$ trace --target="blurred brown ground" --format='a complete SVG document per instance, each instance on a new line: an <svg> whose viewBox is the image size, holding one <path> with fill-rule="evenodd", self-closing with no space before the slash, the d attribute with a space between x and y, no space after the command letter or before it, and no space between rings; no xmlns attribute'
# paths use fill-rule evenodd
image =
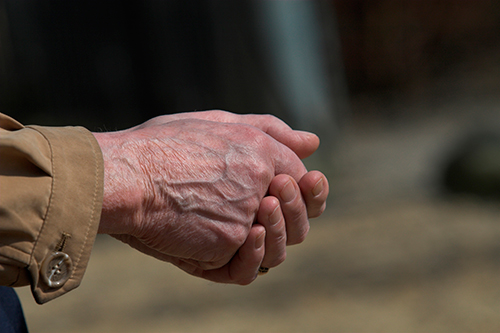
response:
<svg viewBox="0 0 500 333"><path fill-rule="evenodd" d="M466 134L481 129L500 131L500 49L491 47L459 61L439 75L425 75L396 93L361 91L351 97L352 115L332 149L335 165L329 171L332 194L329 207L324 216L312 222L311 233L303 245L290 247L286 262L247 287L219 285L193 278L171 266L144 256L118 242L106 237L98 238L82 287L43 306L34 304L28 288L19 289L29 326L32 332L439 332L500 332L500 209L498 202L482 200L472 196L443 196L439 186L442 169L451 152Z"/></svg>

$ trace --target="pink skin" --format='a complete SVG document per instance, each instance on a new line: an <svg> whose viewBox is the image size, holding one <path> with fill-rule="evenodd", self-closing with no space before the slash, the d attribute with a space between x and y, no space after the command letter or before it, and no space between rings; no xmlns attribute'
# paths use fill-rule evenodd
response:
<svg viewBox="0 0 500 333"><path fill-rule="evenodd" d="M298 244L304 240L309 229L309 217L317 217L324 211L329 185L323 174L317 171L308 172L300 160L315 152L320 141L314 134L293 130L276 117L264 115L238 115L222 111L186 113L157 117L128 130L111 133L94 133L102 149L105 166L105 182L103 207L99 232L110 234L142 252L175 265L193 275L217 282L247 284L255 280L259 266L276 267L286 258L286 245Z"/></svg>

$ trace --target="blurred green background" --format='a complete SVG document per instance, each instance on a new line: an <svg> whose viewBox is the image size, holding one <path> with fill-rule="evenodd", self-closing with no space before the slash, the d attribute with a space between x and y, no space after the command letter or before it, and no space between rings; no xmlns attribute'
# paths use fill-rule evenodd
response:
<svg viewBox="0 0 500 333"><path fill-rule="evenodd" d="M323 1L149 1L108 2L24 1L0 0L0 110L27 124L82 125L94 131L123 129L158 115L189 110L222 109L240 113L274 113L295 127L317 132L323 141L319 153L305 162L311 168L318 168L329 176L332 192L325 216L311 221L312 227L306 242L290 248L285 262L247 287L218 285L190 277L173 267L144 256L107 237L98 237L85 278L80 288L43 306L35 305L28 288L18 289L31 331L98 332L452 332L500 331L500 225L498 201L500 190L500 5L495 1L442 0L406 1L389 0Z"/></svg>

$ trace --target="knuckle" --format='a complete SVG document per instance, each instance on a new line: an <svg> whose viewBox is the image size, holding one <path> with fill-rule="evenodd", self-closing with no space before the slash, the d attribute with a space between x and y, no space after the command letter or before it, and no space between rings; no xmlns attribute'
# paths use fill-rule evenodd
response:
<svg viewBox="0 0 500 333"><path fill-rule="evenodd" d="M222 110L218 109L216 110L212 110L211 112L214 116L215 114L216 119L223 119L229 115L232 115L232 113Z"/></svg>
<svg viewBox="0 0 500 333"><path fill-rule="evenodd" d="M294 245L302 243L306 238L309 231L309 224L307 224L296 234L292 237L289 238L287 244L290 245Z"/></svg>
<svg viewBox="0 0 500 333"><path fill-rule="evenodd" d="M277 266L284 262L286 259L286 252L283 252L283 253L276 257L271 260L268 264L266 262L266 265L268 268L272 268Z"/></svg>
<svg viewBox="0 0 500 333"><path fill-rule="evenodd" d="M248 138L254 149L262 149L267 147L268 146L269 138L265 136L263 132L259 129L255 127L248 125L242 125L242 129L248 134Z"/></svg>
<svg viewBox="0 0 500 333"><path fill-rule="evenodd" d="M215 233L218 236L214 236L209 246L195 253L194 257L200 262L204 262L206 266L205 269L210 269L222 267L229 262L234 255L246 240L248 232L244 226L240 225L232 225L230 231L224 226L221 225Z"/></svg>
<svg viewBox="0 0 500 333"><path fill-rule="evenodd" d="M227 254L234 255L238 250L245 242L248 236L248 229L242 225L233 226L230 232L226 229L219 231L223 235L219 241L218 239L216 246L220 249L221 253Z"/></svg>
<svg viewBox="0 0 500 333"><path fill-rule="evenodd" d="M263 181L267 186L269 184L271 180L272 174L270 167L267 163L265 163L262 161L255 161L255 163L253 163L249 166L252 174L252 179Z"/></svg>
<svg viewBox="0 0 500 333"><path fill-rule="evenodd" d="M264 122L265 122L269 124L277 121L281 121L279 118L271 114L263 114L262 117Z"/></svg>
<svg viewBox="0 0 500 333"><path fill-rule="evenodd" d="M278 234L275 235L273 239L273 244L276 246L285 246L287 239L286 230L284 224L283 227L278 230Z"/></svg>
<svg viewBox="0 0 500 333"><path fill-rule="evenodd" d="M221 253L224 254L234 255L242 245L244 243L245 239L245 238L238 235L234 235L233 237L226 237L218 242L216 245Z"/></svg>

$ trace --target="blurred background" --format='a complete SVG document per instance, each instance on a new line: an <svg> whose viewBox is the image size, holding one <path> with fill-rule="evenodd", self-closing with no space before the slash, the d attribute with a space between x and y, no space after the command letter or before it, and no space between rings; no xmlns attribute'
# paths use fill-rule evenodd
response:
<svg viewBox="0 0 500 333"><path fill-rule="evenodd" d="M271 113L287 121L292 127L317 132L322 140L321 149L305 163L328 174L332 191L328 209L322 217L311 221L311 232L303 244L289 248L287 261L247 287L219 285L193 278L171 266L142 255L108 237L98 237L85 278L80 288L43 306L36 305L28 288L18 289L30 329L35 332L402 332L500 331L500 216L500 5L497 1L441 0L405 1L392 0L268 1L133 1L85 2L0 0L0 110L25 124L82 125L93 131L116 130L133 126L156 115L193 110L222 109L240 113Z"/></svg>

